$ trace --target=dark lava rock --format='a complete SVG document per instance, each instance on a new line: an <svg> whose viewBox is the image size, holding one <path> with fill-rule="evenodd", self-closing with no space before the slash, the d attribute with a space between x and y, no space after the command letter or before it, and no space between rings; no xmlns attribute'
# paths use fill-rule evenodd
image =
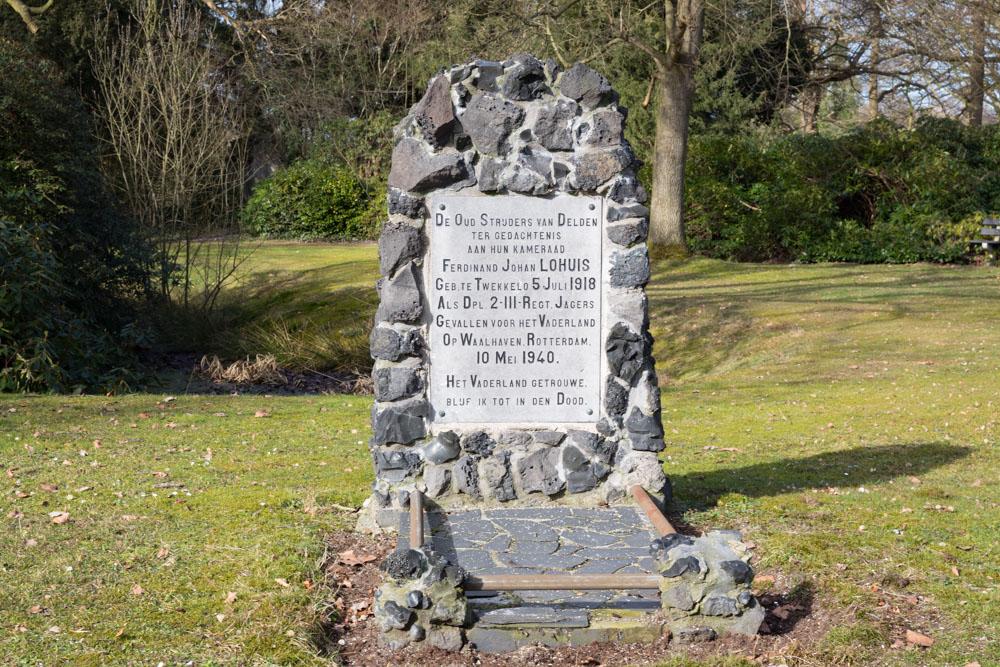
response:
<svg viewBox="0 0 1000 667"><path fill-rule="evenodd" d="M418 609L423 608L425 597L423 593L419 590L412 590L407 593L407 606L412 609Z"/></svg>
<svg viewBox="0 0 1000 667"><path fill-rule="evenodd" d="M626 387L622 386L614 377L608 377L606 385L605 398L605 408L608 414L617 417L623 416L627 408L629 391Z"/></svg>
<svg viewBox="0 0 1000 667"><path fill-rule="evenodd" d="M427 414L428 405L424 399L409 399L393 403L373 405L373 434L372 443L378 445L395 443L407 445L425 436L426 432L425 418Z"/></svg>
<svg viewBox="0 0 1000 667"><path fill-rule="evenodd" d="M502 502L510 501L516 498L512 475L510 467L510 452L502 452L485 460L482 466L482 477L495 499Z"/></svg>
<svg viewBox="0 0 1000 667"><path fill-rule="evenodd" d="M461 448L465 451L483 457L489 456L493 453L496 443L490 435L484 431L476 431L461 435Z"/></svg>
<svg viewBox="0 0 1000 667"><path fill-rule="evenodd" d="M405 608L392 601L387 601L382 607L384 627L401 630L407 627L415 615L411 610Z"/></svg>
<svg viewBox="0 0 1000 667"><path fill-rule="evenodd" d="M456 462L453 468L453 474L458 491L476 498L482 498L482 493L479 487L478 457L470 456L464 456Z"/></svg>
<svg viewBox="0 0 1000 667"><path fill-rule="evenodd" d="M439 148L448 142L455 125L456 119L451 98L451 85L447 76L439 75L432 80L424 96L417 104L414 110L415 119L422 132L425 139L435 147Z"/></svg>
<svg viewBox="0 0 1000 667"><path fill-rule="evenodd" d="M421 469L422 462L416 452L405 450L398 450L378 449L373 454L375 467L379 477L392 482L398 482L417 473Z"/></svg>
<svg viewBox="0 0 1000 667"><path fill-rule="evenodd" d="M622 323L616 323L609 334L606 345L606 352L611 372L630 385L642 367L645 345L640 335L634 332Z"/></svg>
<svg viewBox="0 0 1000 667"><path fill-rule="evenodd" d="M566 488L569 493L579 493L591 490L597 486L597 478L588 457L576 447L572 446L562 447L562 461L566 479Z"/></svg>
<svg viewBox="0 0 1000 667"><path fill-rule="evenodd" d="M558 84L561 94L579 102L586 108L590 109L611 100L613 93L611 86L605 77L591 68L578 62L560 75L558 80Z"/></svg>
<svg viewBox="0 0 1000 667"><path fill-rule="evenodd" d="M672 634L679 643L698 643L714 641L718 637L717 633L713 628L705 626L696 626L677 629Z"/></svg>
<svg viewBox="0 0 1000 667"><path fill-rule="evenodd" d="M642 203L647 200L647 193L636 177L623 175L616 179L608 190L607 197L613 201L622 204L629 200L634 200L637 202Z"/></svg>
<svg viewBox="0 0 1000 667"><path fill-rule="evenodd" d="M412 225L390 219L383 224L378 243L379 247L380 271L384 276L390 276L398 268L409 261L418 258L422 251L422 242L421 231Z"/></svg>
<svg viewBox="0 0 1000 667"><path fill-rule="evenodd" d="M575 166L575 176L577 187L584 191L595 191L604 183L632 164L636 160L630 149L625 146L620 146L613 149L577 151L572 160Z"/></svg>
<svg viewBox="0 0 1000 667"><path fill-rule="evenodd" d="M388 179L388 186L408 191L425 191L446 186L468 178L468 171L463 154L453 149L445 149L438 153L433 153L421 142L411 137L404 137L395 146L392 156L392 165Z"/></svg>
<svg viewBox="0 0 1000 667"><path fill-rule="evenodd" d="M426 559L422 553L413 549L397 550L390 553L383 562L382 568L389 576L398 581L406 581L418 579L426 567Z"/></svg>
<svg viewBox="0 0 1000 667"><path fill-rule="evenodd" d="M677 560L668 568L662 572L662 576L669 578L677 577L682 575L689 571L697 574L701 572L701 567L696 557L688 556Z"/></svg>
<svg viewBox="0 0 1000 667"><path fill-rule="evenodd" d="M648 232L648 222L646 218L630 218L620 222L607 225L606 229L608 237L613 243L622 246L627 247L646 240Z"/></svg>
<svg viewBox="0 0 1000 667"><path fill-rule="evenodd" d="M610 284L615 287L639 287L648 282L650 275L650 267L647 252L645 246L637 246L628 250L614 252L611 256L611 264L609 272Z"/></svg>
<svg viewBox="0 0 1000 667"><path fill-rule="evenodd" d="M578 104L565 99L559 99L540 108L534 124L534 135L539 144L550 150L572 150L573 146L572 122L578 111Z"/></svg>
<svg viewBox="0 0 1000 667"><path fill-rule="evenodd" d="M389 187L387 196L388 212L391 214L400 214L412 218L419 218L423 216L424 210L424 203L423 198L413 196L408 193L398 189Z"/></svg>
<svg viewBox="0 0 1000 667"><path fill-rule="evenodd" d="M735 616L739 614L740 610L736 600L728 597L718 596L713 596L704 600L701 605L700 613L710 616Z"/></svg>
<svg viewBox="0 0 1000 667"><path fill-rule="evenodd" d="M420 319L423 309L419 280L419 275L416 266L413 262L409 262L392 277L382 281L380 303L375 318L379 322L414 322Z"/></svg>
<svg viewBox="0 0 1000 667"><path fill-rule="evenodd" d="M752 570L748 564L741 560L728 560L719 563L719 567L728 575L729 575L736 584L750 583L753 578L753 574Z"/></svg>
<svg viewBox="0 0 1000 667"><path fill-rule="evenodd" d="M565 434L557 431L536 431L532 434L535 442L552 447L557 446L566 437Z"/></svg>
<svg viewBox="0 0 1000 667"><path fill-rule="evenodd" d="M522 54L512 58L514 64L506 70L501 87L502 94L509 99L520 101L536 99L544 94L550 93L546 80L543 64L531 55Z"/></svg>
<svg viewBox="0 0 1000 667"><path fill-rule="evenodd" d="M518 461L518 472L524 491L528 493L535 492L541 492L547 495L555 495L564 489L564 482L559 477L556 462L560 450L547 448L537 450Z"/></svg>
<svg viewBox="0 0 1000 667"><path fill-rule="evenodd" d="M422 346L422 338L418 329L400 331L388 326L377 326L372 331L369 339L371 355L374 359L380 359L390 361L399 361L402 357L416 354Z"/></svg>
<svg viewBox="0 0 1000 667"><path fill-rule="evenodd" d="M374 393L377 401L393 401L414 396L423 390L423 381L417 370L416 366L410 365L400 365L398 366L388 366L376 367L373 372Z"/></svg>
<svg viewBox="0 0 1000 667"><path fill-rule="evenodd" d="M518 126L523 118L523 111L512 103L494 95L482 93L473 96L460 120L461 124L479 152L497 155L503 152L507 138L514 128Z"/></svg>

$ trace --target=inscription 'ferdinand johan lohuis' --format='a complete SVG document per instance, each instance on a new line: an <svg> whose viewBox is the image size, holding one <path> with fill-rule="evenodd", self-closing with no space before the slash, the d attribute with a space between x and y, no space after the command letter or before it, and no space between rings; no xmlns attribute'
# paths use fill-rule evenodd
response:
<svg viewBox="0 0 1000 667"><path fill-rule="evenodd" d="M516 195L497 196L441 195L431 198L432 223L428 231L430 239L429 262L430 343L435 355L430 366L430 400L438 411L437 422L547 423L596 421L600 401L602 204L600 197L558 195L552 198L532 198Z"/></svg>

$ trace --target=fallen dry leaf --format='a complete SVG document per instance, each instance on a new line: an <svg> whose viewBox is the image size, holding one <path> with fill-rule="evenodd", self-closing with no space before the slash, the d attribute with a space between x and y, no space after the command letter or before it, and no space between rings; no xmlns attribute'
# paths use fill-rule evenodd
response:
<svg viewBox="0 0 1000 667"><path fill-rule="evenodd" d="M157 551L156 558L163 559L167 557L170 553L169 548L164 546Z"/></svg>
<svg viewBox="0 0 1000 667"><path fill-rule="evenodd" d="M57 485L45 483L40 484L40 489L47 492L54 492L58 491L59 487Z"/></svg>
<svg viewBox="0 0 1000 667"><path fill-rule="evenodd" d="M288 581L286 579L282 578L276 578L274 581L279 585L283 587L289 587L290 585Z"/></svg>
<svg viewBox="0 0 1000 667"><path fill-rule="evenodd" d="M139 584L135 584L131 589L131 594L134 596L140 596L144 594L144 590Z"/></svg>
<svg viewBox="0 0 1000 667"><path fill-rule="evenodd" d="M34 615L42 613L43 609L43 607L39 605L33 605L28 609L28 613Z"/></svg>
<svg viewBox="0 0 1000 667"><path fill-rule="evenodd" d="M70 517L68 512L55 511L50 513L51 523L59 525L65 524L69 521Z"/></svg>
<svg viewBox="0 0 1000 667"><path fill-rule="evenodd" d="M934 643L934 639L924 634L911 630L906 630L906 641L917 646L928 647L932 646Z"/></svg>
<svg viewBox="0 0 1000 667"><path fill-rule="evenodd" d="M352 549L339 553L338 556L341 562L347 565L358 566L377 560L377 556L365 553L357 554Z"/></svg>
<svg viewBox="0 0 1000 667"><path fill-rule="evenodd" d="M254 416L260 418L269 417L272 415L271 414L268 410L260 409L254 413Z"/></svg>
<svg viewBox="0 0 1000 667"><path fill-rule="evenodd" d="M161 471L153 471L152 476L159 478L164 478L168 477L168 473Z"/></svg>
<svg viewBox="0 0 1000 667"><path fill-rule="evenodd" d="M225 601L228 604L232 604L236 602L237 594L231 591L226 594Z"/></svg>

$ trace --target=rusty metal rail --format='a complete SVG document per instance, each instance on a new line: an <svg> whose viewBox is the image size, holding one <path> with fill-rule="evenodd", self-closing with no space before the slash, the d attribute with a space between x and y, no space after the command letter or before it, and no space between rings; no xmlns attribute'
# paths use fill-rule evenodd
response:
<svg viewBox="0 0 1000 667"><path fill-rule="evenodd" d="M497 575L467 576L462 585L466 590L477 591L569 590L607 590L658 589L661 576L654 574L567 574L563 575L539 574L535 575ZM660 536L676 533L675 529L661 512L646 491L638 484L629 489L639 506L647 516ZM411 548L421 548L424 543L424 497L418 489L409 494L409 542Z"/></svg>
<svg viewBox="0 0 1000 667"><path fill-rule="evenodd" d="M638 589L658 589L661 576L652 574L576 574L556 575L541 574L537 575L497 575L467 576L463 584L465 590L482 591L563 590L615 590Z"/></svg>
<svg viewBox="0 0 1000 667"><path fill-rule="evenodd" d="M649 519L656 530L661 537L676 533L676 530L669 521L662 513L649 495L643 487L639 485L635 485L629 488L633 497Z"/></svg>
<svg viewBox="0 0 1000 667"><path fill-rule="evenodd" d="M417 489L410 493L409 500L410 517L409 526L409 540L410 548L417 549L422 548L424 541L424 527L423 496L422 492Z"/></svg>

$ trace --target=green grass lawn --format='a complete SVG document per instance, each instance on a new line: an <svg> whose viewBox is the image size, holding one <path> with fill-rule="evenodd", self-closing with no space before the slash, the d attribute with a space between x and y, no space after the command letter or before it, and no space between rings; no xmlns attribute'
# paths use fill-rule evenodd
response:
<svg viewBox="0 0 1000 667"><path fill-rule="evenodd" d="M698 259L658 264L649 290L668 444L665 466L675 485L674 517L697 526L743 528L757 545L760 572L772 575L827 624L818 643L788 650L775 664L1000 665L1000 452L1000 270L974 267L738 265ZM370 398L345 396L275 397L139 394L121 397L1 396L0 414L0 664L178 664L329 663L314 650L323 593L314 581L325 532L350 528L350 519L334 505L356 505L366 496L371 474L365 446ZM308 365L333 369L357 361L374 307L375 249L370 245L268 244L257 250L233 297L243 305L241 331L286 329L306 339L337 333L339 343L307 346ZM936 643L927 651L890 647L908 628L931 635ZM269 350L247 338L238 353ZM69 512L68 523L52 523L51 512Z"/></svg>

